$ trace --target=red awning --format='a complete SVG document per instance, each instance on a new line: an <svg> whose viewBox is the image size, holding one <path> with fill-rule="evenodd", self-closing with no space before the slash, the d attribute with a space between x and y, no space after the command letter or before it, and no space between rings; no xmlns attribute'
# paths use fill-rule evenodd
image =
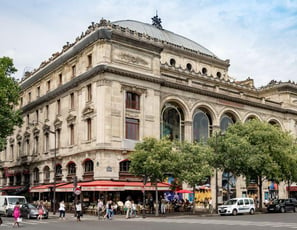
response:
<svg viewBox="0 0 297 230"><path fill-rule="evenodd" d="M55 186L52 184L45 184L47 185L43 185L35 186L30 188L30 192L34 193L33 192L39 193L42 192L50 192L50 189ZM64 183L58 183L60 184L56 184L56 190L57 192L57 187L64 185L66 184Z"/></svg>
<svg viewBox="0 0 297 230"><path fill-rule="evenodd" d="M8 186L0 188L1 191L8 190L13 190L17 189L24 188L24 186Z"/></svg>
<svg viewBox="0 0 297 230"><path fill-rule="evenodd" d="M287 186L286 189L288 191L297 191L297 186L289 186L291 187Z"/></svg>
<svg viewBox="0 0 297 230"><path fill-rule="evenodd" d="M77 183L77 186L81 187L82 192L83 191L116 191L135 190L143 190L144 186L142 182L134 182L114 181L110 181L104 180L106 181L101 181L81 182ZM56 188L57 193L58 192L73 192L74 188L73 184L65 184L67 185L60 186ZM162 191L166 191L170 190L170 184L166 183L158 183L158 190ZM145 190L155 190L155 186L152 186L150 182L145 185Z"/></svg>

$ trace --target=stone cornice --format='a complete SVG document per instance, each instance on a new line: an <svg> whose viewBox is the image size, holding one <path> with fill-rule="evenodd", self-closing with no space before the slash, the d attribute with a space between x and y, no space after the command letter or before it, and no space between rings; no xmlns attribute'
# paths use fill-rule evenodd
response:
<svg viewBox="0 0 297 230"><path fill-rule="evenodd" d="M297 115L297 111L290 109L286 109L275 106L265 104L247 100L245 99L220 93L192 87L187 85L182 85L175 82L169 82L154 76L140 73L133 72L128 70L124 70L120 68L104 65L99 65L76 77L71 81L61 86L27 105L22 108L23 112L26 113L40 105L54 99L54 98L59 96L71 89L78 86L79 84L96 75L102 73L107 72L119 75L136 79L153 83L158 84L163 87L178 89L219 99L227 100L245 105L266 109L286 114L290 114Z"/></svg>

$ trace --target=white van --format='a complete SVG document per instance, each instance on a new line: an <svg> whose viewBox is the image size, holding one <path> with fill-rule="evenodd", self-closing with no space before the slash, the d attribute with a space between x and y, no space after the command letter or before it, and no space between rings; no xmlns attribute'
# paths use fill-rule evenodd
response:
<svg viewBox="0 0 297 230"><path fill-rule="evenodd" d="M252 216L255 212L255 207L254 200L250 198L234 198L227 201L222 205L218 207L218 214L223 215L236 215L239 213L250 213Z"/></svg>
<svg viewBox="0 0 297 230"><path fill-rule="evenodd" d="M4 195L2 196L0 196L0 215L8 216L12 216L14 207L17 201L21 205L27 203L26 197L22 196Z"/></svg>

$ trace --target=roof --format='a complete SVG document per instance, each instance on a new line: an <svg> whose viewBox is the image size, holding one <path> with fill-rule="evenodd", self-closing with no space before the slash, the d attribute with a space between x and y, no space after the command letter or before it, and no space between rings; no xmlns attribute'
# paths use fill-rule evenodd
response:
<svg viewBox="0 0 297 230"><path fill-rule="evenodd" d="M169 31L162 29L160 29L153 25L137 21L131 20L121 20L119 21L112 22L112 24L118 25L124 28L128 28L131 30L146 34L150 36L151 37L156 38L162 41L163 41L190 49L208 55L215 57L217 56L206 48L195 42L187 38Z"/></svg>

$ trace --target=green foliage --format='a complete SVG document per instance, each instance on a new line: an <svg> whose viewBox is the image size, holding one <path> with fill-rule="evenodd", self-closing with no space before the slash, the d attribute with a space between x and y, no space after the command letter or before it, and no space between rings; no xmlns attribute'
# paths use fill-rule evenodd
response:
<svg viewBox="0 0 297 230"><path fill-rule="evenodd" d="M213 152L209 146L198 143L180 142L182 143L177 143L180 160L180 167L178 177L181 180L187 183L192 187L195 188L195 185L203 183L207 177L211 175L213 171L213 167L210 166L210 162L214 161Z"/></svg>
<svg viewBox="0 0 297 230"><path fill-rule="evenodd" d="M13 127L16 125L21 126L22 122L21 112L19 110L15 110L14 106L18 104L19 98L20 89L16 80L10 76L17 71L13 64L13 60L7 57L2 57L0 60L0 150L3 149L6 142L6 137L13 133Z"/></svg>
<svg viewBox="0 0 297 230"><path fill-rule="evenodd" d="M169 139L165 138L158 140L155 138L148 137L144 138L143 142L137 143L135 147L135 151L128 157L131 161L130 168L130 172L135 175L140 176L144 176L148 178L153 182L162 181L167 177L166 173L172 173L178 159L176 154L172 150L172 143Z"/></svg>

